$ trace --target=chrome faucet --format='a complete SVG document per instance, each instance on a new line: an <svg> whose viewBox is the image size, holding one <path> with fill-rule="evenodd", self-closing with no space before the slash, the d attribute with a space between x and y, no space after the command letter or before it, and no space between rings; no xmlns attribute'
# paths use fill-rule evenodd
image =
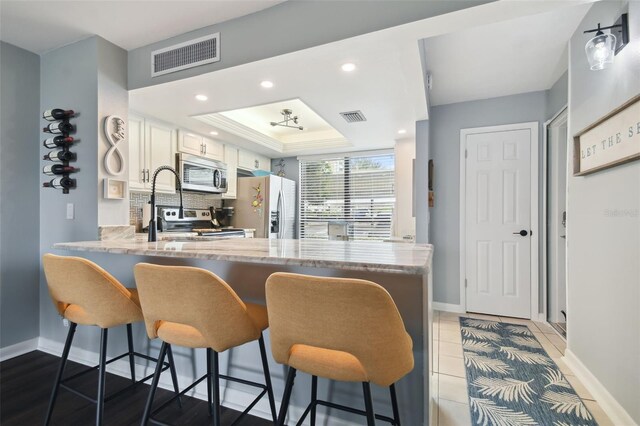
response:
<svg viewBox="0 0 640 426"><path fill-rule="evenodd" d="M169 166L159 166L154 172L152 180L152 191L150 200L151 208L151 218L148 229L148 241L153 242L157 241L157 215L155 198L156 184L156 179L159 172L166 170L172 172L176 176L176 180L180 196L179 218L183 220L184 215L182 191L182 187L180 178L176 170Z"/></svg>

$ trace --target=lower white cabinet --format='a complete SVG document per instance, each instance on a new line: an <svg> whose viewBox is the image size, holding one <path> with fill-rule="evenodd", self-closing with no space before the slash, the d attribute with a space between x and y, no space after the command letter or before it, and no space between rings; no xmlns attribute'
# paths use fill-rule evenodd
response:
<svg viewBox="0 0 640 426"><path fill-rule="evenodd" d="M152 180L154 171L161 166L167 166L175 167L176 130L170 126L153 120L130 114L129 119L129 186L131 190L148 191L152 190ZM156 183L156 192L175 193L175 176L169 172L163 172L158 175Z"/></svg>

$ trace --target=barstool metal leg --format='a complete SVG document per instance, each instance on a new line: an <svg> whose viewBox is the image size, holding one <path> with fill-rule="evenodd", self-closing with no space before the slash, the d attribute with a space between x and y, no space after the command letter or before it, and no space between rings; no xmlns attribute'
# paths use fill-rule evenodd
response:
<svg viewBox="0 0 640 426"><path fill-rule="evenodd" d="M163 341L160 351L156 367L152 381L147 402L145 407L141 424L142 426L146 426L150 416L154 398L162 370L165 356L167 349L167 343Z"/></svg>
<svg viewBox="0 0 640 426"><path fill-rule="evenodd" d="M289 367L285 388L279 414L277 421L277 426L284 426L284 424L287 412L294 381L296 374L296 369L292 367Z"/></svg>
<svg viewBox="0 0 640 426"><path fill-rule="evenodd" d="M106 371L107 342L108 336L108 328L102 328L101 331L100 356L99 365L98 392L97 397L96 426L101 426L103 422L104 402Z"/></svg>
<svg viewBox="0 0 640 426"><path fill-rule="evenodd" d="M177 401L179 408L182 408L181 399L179 395L180 394L174 360L171 345L167 345L167 354L168 358L171 377L175 393L178 394Z"/></svg>
<svg viewBox="0 0 640 426"><path fill-rule="evenodd" d="M132 324L127 324L126 326L127 330L128 350L130 368L131 376L131 380L134 385L136 381L135 376L135 361L133 341Z"/></svg>
<svg viewBox="0 0 640 426"><path fill-rule="evenodd" d="M57 395L62 377L68 357L71 345L73 340L74 334L76 330L77 324L70 322L69 330L67 336L60 363L56 378L50 399L49 405L47 413L45 420L45 426L47 426L50 422Z"/></svg>
<svg viewBox="0 0 640 426"><path fill-rule="evenodd" d="M208 348L206 350L207 378L207 388L208 406L209 416L213 416L213 411L212 388L212 362L211 355L212 349Z"/></svg>
<svg viewBox="0 0 640 426"><path fill-rule="evenodd" d="M274 423L278 422L277 421L277 413L275 403L274 395L271 381L269 368L263 336L262 333L259 339L260 352L263 366L263 370L265 378L265 382L267 389L267 393L270 406Z"/></svg>
<svg viewBox="0 0 640 426"><path fill-rule="evenodd" d="M220 417L221 413L220 406L219 379L219 373L218 352L212 350L213 368L212 399L213 397L213 415L212 422L213 426L220 426Z"/></svg>
<svg viewBox="0 0 640 426"><path fill-rule="evenodd" d="M367 426L375 426L375 416L373 408L372 398L371 394L370 385L368 382L363 382L363 387L365 403L366 414L367 422Z"/></svg>
<svg viewBox="0 0 640 426"><path fill-rule="evenodd" d="M314 375L313 377L312 375L312 383L311 402L312 406L310 416L311 414L310 424L311 426L315 426L316 420L316 409L317 391L317 387L318 377Z"/></svg>
<svg viewBox="0 0 640 426"><path fill-rule="evenodd" d="M396 426L401 426L399 412L396 394L395 385L396 384L392 384L389 389L390 389L391 400L392 404L393 414L395 425Z"/></svg>

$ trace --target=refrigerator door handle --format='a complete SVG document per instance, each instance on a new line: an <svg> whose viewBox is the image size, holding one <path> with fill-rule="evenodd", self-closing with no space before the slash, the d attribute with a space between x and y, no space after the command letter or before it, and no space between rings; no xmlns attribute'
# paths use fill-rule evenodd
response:
<svg viewBox="0 0 640 426"><path fill-rule="evenodd" d="M278 236L277 238L281 239L284 233L284 197L282 191L282 190L279 191L277 211L278 211Z"/></svg>
<svg viewBox="0 0 640 426"><path fill-rule="evenodd" d="M286 227L287 223L286 210L286 199L284 191L282 191L282 216L283 220L282 233L282 238L286 238Z"/></svg>

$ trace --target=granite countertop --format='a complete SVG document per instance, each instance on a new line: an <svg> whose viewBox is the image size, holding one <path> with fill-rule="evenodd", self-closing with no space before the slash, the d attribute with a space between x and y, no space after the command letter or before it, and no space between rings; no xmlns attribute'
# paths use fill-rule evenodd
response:
<svg viewBox="0 0 640 426"><path fill-rule="evenodd" d="M92 241L60 243L55 244L54 248L64 250L98 252L121 254L201 259L268 264L319 267L377 272L413 274L425 274L429 271L433 249L432 245L383 242L310 240L248 238L231 238L212 241L166 241L150 242L133 239L127 240Z"/></svg>

